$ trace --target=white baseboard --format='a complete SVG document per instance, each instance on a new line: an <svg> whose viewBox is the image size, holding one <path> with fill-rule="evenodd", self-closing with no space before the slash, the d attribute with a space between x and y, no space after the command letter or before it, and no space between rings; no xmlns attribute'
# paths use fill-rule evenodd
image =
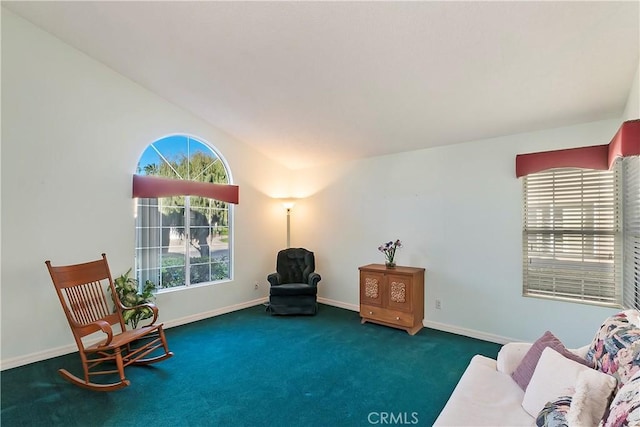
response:
<svg viewBox="0 0 640 427"><path fill-rule="evenodd" d="M163 322L165 330L166 329L194 322L221 315L262 304L268 301L266 297L257 299L242 303L224 307L217 309L168 321Z"/></svg>
<svg viewBox="0 0 640 427"><path fill-rule="evenodd" d="M78 349L75 343L67 345L8 359L4 360L0 360L0 371L17 367L72 353L77 352ZM166 329L228 313L261 304L267 301L266 297L250 301L221 308L181 318L163 322L165 330ZM93 341L89 340L85 343L90 346L102 338L98 338Z"/></svg>
<svg viewBox="0 0 640 427"><path fill-rule="evenodd" d="M320 297L317 298L317 299L319 303L320 303L345 309L353 311L359 312L359 305L357 304L350 304L338 301Z"/></svg>
<svg viewBox="0 0 640 427"><path fill-rule="evenodd" d="M71 353L76 352L78 349L75 344L71 344L39 352L32 353L24 356L20 356L3 360L0 360L0 371L17 367L33 363L52 358Z"/></svg>
<svg viewBox="0 0 640 427"><path fill-rule="evenodd" d="M509 342L518 341L518 340L502 336L487 333L471 329L463 328L457 326L426 320L422 321L424 326L430 328L446 332L496 343L501 344L505 344Z"/></svg>
<svg viewBox="0 0 640 427"><path fill-rule="evenodd" d="M424 326L429 328L464 336L500 344L504 344L518 340L493 334L490 334L475 330L463 328L452 325L425 320L423 322ZM325 298L318 297L318 302L329 305L353 311L359 312L359 304L350 304Z"/></svg>

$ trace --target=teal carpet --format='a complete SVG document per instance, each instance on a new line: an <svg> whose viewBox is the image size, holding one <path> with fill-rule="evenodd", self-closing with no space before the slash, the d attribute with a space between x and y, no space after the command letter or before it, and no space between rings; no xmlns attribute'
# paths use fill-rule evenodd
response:
<svg viewBox="0 0 640 427"><path fill-rule="evenodd" d="M372 324L360 324L358 313L323 305L316 317L272 317L265 313L262 305L167 330L167 338L174 357L150 367L129 367L126 372L132 386L109 394L84 390L65 382L56 371L63 366L77 375L81 375L79 357L76 353L5 371L1 375L1 426L230 426L365 426L380 423L386 413L387 423L429 426L436 418L472 356L479 353L495 358L500 345L424 328L413 337L403 331Z"/></svg>

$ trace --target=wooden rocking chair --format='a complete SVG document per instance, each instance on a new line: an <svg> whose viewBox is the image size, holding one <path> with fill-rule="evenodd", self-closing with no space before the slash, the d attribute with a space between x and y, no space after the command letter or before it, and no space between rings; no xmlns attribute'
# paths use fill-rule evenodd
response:
<svg viewBox="0 0 640 427"><path fill-rule="evenodd" d="M105 254L101 254L103 259L82 264L53 267L50 261L45 261L78 347L84 371L84 380L63 369L58 370L61 376L72 383L84 388L97 391L112 391L128 386L131 382L125 378L124 368L129 365L146 365L170 358L174 354L169 351L162 324L155 324L158 314L158 308L152 304L143 304L154 312L151 324L127 331L122 312L130 308L123 305L117 296ZM113 380L114 374L119 375L119 381L107 383L96 383L91 381L91 376L108 375ZM86 337L100 331L107 336L92 345L86 343ZM109 288L116 309L112 311L105 294L105 287ZM113 325L118 325L114 331Z"/></svg>

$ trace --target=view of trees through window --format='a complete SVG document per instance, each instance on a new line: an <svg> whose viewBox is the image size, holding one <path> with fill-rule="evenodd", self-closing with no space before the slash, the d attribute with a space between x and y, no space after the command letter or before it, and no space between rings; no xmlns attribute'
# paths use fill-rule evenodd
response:
<svg viewBox="0 0 640 427"><path fill-rule="evenodd" d="M139 198L136 207L136 276L140 283L150 280L162 289L230 279L230 220L228 203L197 196L175 196L160 198ZM221 184L229 184L227 169L214 150L201 141L187 136L177 135L161 139L148 146L138 162L137 174Z"/></svg>

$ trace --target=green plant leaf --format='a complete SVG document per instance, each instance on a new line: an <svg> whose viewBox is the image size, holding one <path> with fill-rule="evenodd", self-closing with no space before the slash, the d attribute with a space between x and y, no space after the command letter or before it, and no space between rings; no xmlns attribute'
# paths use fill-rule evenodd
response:
<svg viewBox="0 0 640 427"><path fill-rule="evenodd" d="M153 292L156 288L156 285L148 279L140 292L138 281L134 278L130 276L132 268L130 268L126 273L114 279L114 285L117 297L124 306L129 307L151 302L156 298ZM128 310L124 310L122 314L124 322L136 328L139 321L150 317L154 314L151 309L145 307Z"/></svg>

